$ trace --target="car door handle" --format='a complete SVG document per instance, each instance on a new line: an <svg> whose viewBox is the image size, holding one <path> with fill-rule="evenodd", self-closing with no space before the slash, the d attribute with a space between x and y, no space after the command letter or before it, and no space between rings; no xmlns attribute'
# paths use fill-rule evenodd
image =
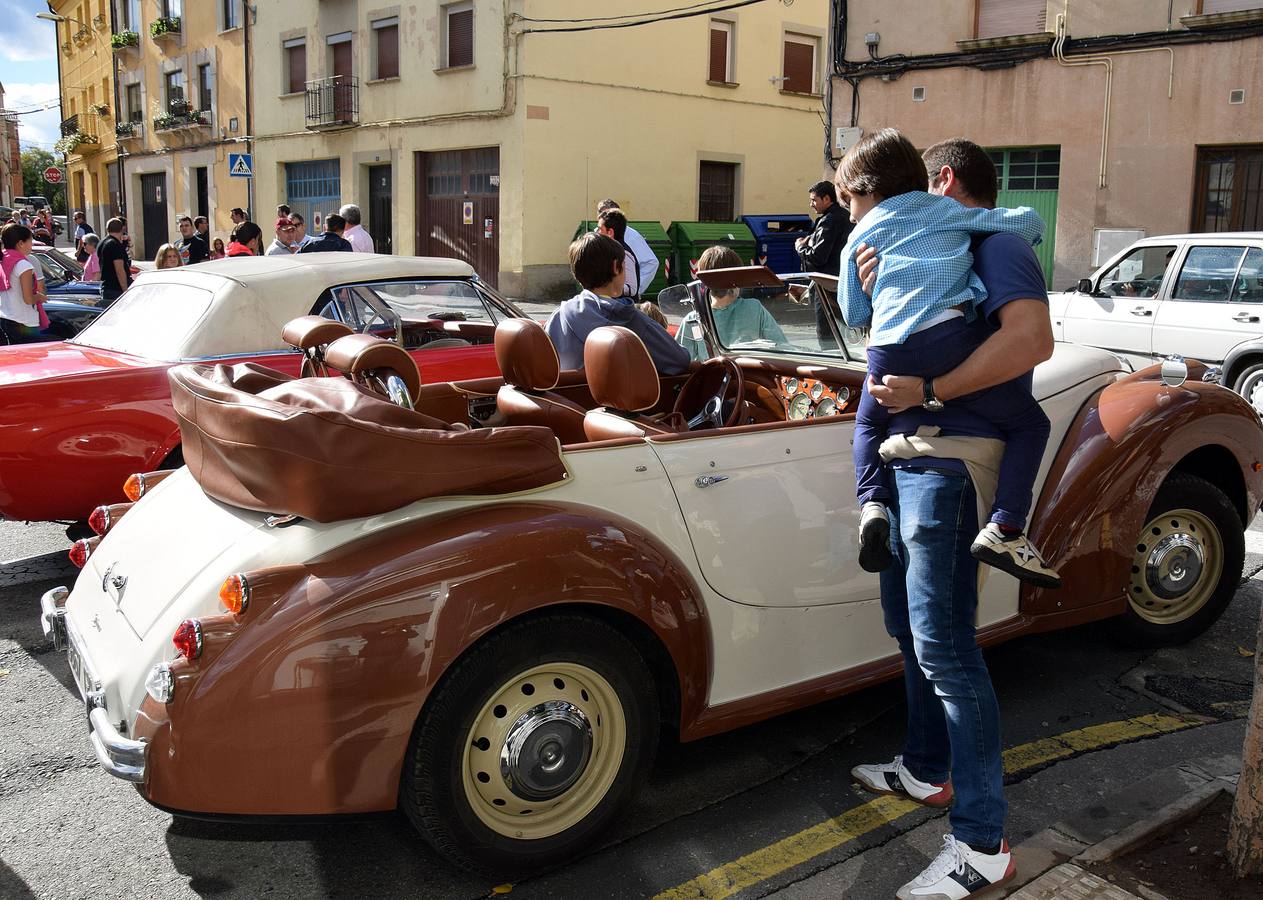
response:
<svg viewBox="0 0 1263 900"><path fill-rule="evenodd" d="M1250 314L1247 312L1243 311L1233 316L1233 320L1237 322L1248 323L1256 323L1260 321L1259 316Z"/></svg>
<svg viewBox="0 0 1263 900"><path fill-rule="evenodd" d="M1130 311L1132 315L1141 316L1152 316L1152 310L1143 306L1132 307Z"/></svg>
<svg viewBox="0 0 1263 900"><path fill-rule="evenodd" d="M728 480L730 476L716 474L712 474L698 476L695 480L695 485L699 488L705 488L715 484L718 484Z"/></svg>

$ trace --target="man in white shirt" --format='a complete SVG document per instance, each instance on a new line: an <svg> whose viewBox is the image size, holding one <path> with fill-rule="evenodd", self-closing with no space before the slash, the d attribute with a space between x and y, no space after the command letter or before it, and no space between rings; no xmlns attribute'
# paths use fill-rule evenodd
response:
<svg viewBox="0 0 1263 900"><path fill-rule="evenodd" d="M628 225L623 239L627 247L634 255L637 261L639 278L637 282L641 293L646 291L653 280L659 268L659 260L644 238L636 229ZM598 219L606 210L619 208L619 204L611 198L606 198L597 205L597 213Z"/></svg>
<svg viewBox="0 0 1263 900"><path fill-rule="evenodd" d="M264 253L268 256L288 256L296 252L296 248L292 245L295 232L295 226L287 215L280 215L274 224L275 232L275 238Z"/></svg>
<svg viewBox="0 0 1263 900"><path fill-rule="evenodd" d="M360 208L353 204L346 204L341 207L339 214L348 222L342 237L351 243L354 252L369 253L374 253L374 246L372 237L361 225L362 218Z"/></svg>

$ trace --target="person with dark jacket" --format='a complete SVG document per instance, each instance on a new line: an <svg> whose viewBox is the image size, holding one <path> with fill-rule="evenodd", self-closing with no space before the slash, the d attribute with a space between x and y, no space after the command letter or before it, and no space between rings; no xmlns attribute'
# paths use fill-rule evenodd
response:
<svg viewBox="0 0 1263 900"><path fill-rule="evenodd" d="M342 235L346 227L346 221L341 215L330 213L325 220L325 231L319 238L311 240L300 248L299 253L332 252L353 252L353 246Z"/></svg>
<svg viewBox="0 0 1263 900"><path fill-rule="evenodd" d="M818 213L812 232L796 241L796 247L803 271L834 275L838 275L840 271L840 254L846 243L853 226L847 209L838 203L834 183L821 180L809 189L810 204L814 212ZM814 298L818 337L822 349L831 349L837 346L826 317L826 312ZM813 298L818 294L813 291Z"/></svg>

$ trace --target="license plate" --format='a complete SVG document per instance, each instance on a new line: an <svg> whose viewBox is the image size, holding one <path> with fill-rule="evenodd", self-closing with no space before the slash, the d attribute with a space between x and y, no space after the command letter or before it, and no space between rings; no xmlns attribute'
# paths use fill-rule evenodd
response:
<svg viewBox="0 0 1263 900"><path fill-rule="evenodd" d="M81 654L78 650L73 639L69 639L68 645L67 661L72 675L78 688L81 698L86 699L88 691L88 676L85 663Z"/></svg>

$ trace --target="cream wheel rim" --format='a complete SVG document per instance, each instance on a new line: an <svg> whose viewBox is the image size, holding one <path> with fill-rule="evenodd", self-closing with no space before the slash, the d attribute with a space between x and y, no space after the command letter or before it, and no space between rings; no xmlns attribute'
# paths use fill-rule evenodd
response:
<svg viewBox="0 0 1263 900"><path fill-rule="evenodd" d="M1223 567L1223 545L1218 531L1205 515L1189 509L1175 509L1155 517L1147 523L1138 540L1133 557L1128 595L1131 607L1140 618L1153 624L1170 625L1185 621L1205 606L1218 584Z"/></svg>
<svg viewBox="0 0 1263 900"><path fill-rule="evenodd" d="M466 737L461 776L467 801L481 822L498 834L521 840L539 840L562 832L584 820L608 793L622 766L626 745L626 719L616 691L605 678L588 666L553 661L514 675L500 686L478 713Z"/></svg>

